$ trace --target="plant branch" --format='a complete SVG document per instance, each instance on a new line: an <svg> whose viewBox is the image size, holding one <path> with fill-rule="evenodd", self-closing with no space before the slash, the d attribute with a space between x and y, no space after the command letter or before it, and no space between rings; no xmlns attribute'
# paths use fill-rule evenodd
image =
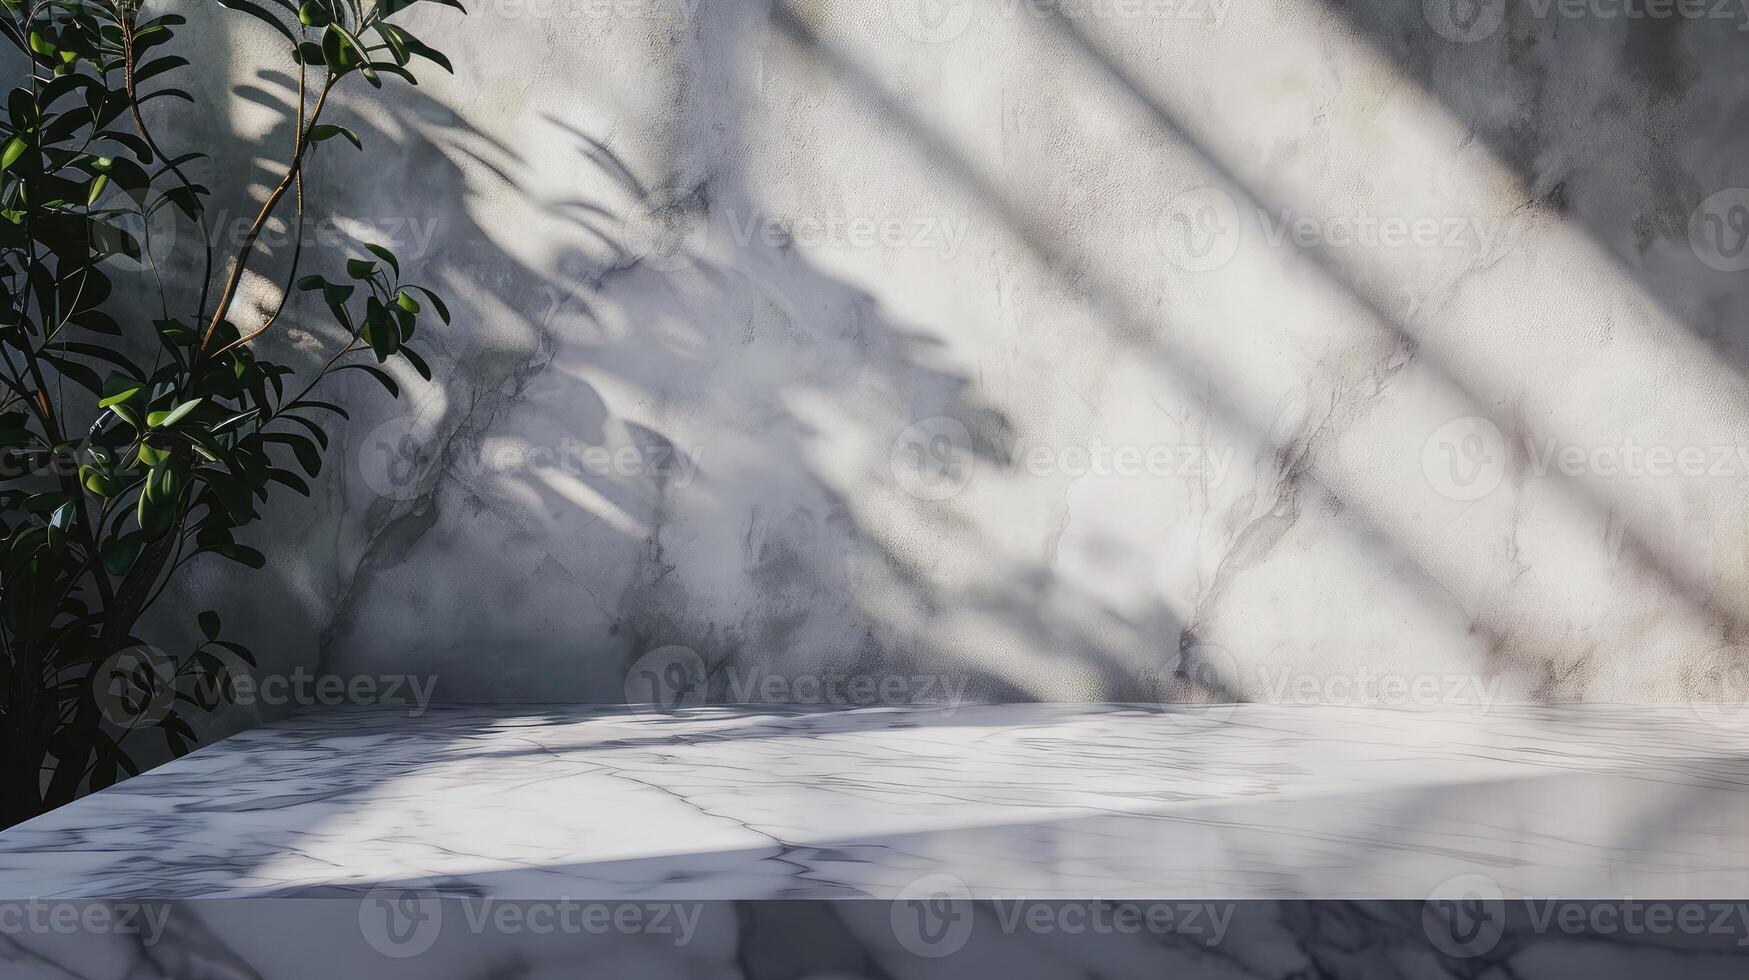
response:
<svg viewBox="0 0 1749 980"><path fill-rule="evenodd" d="M199 351L204 353L235 296L239 284L261 230L279 202L297 180L308 148L308 130L313 128L337 79L330 73L315 102L307 127L301 127L303 132L287 172L270 194L246 233L219 298L218 304L200 340Z"/></svg>

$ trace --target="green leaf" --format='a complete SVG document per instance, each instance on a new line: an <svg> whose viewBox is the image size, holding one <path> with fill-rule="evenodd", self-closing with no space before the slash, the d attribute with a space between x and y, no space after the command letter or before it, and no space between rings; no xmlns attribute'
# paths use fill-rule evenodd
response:
<svg viewBox="0 0 1749 980"><path fill-rule="evenodd" d="M354 278L362 280L370 278L376 271L376 264L366 260L356 259L349 259L346 264L348 274Z"/></svg>
<svg viewBox="0 0 1749 980"><path fill-rule="evenodd" d="M391 268L397 277L401 274L398 261L392 252L386 248L376 244L366 243L364 247L379 258Z"/></svg>
<svg viewBox="0 0 1749 980"><path fill-rule="evenodd" d="M410 313L416 313L420 312L421 308L417 301L412 298L405 290L397 291L395 300L396 304L402 309Z"/></svg>
<svg viewBox="0 0 1749 980"><path fill-rule="evenodd" d="M387 372L374 365L358 363L351 363L335 369L334 373L353 369L366 371L374 378L394 397L399 398L399 386Z"/></svg>
<svg viewBox="0 0 1749 980"><path fill-rule="evenodd" d="M25 510L30 513L39 514L47 514L53 512L71 499L69 494L59 491L50 491L31 495L24 502Z"/></svg>
<svg viewBox="0 0 1749 980"><path fill-rule="evenodd" d="M0 170L8 169L15 163L28 147L27 142L20 136L14 136L12 140L7 144L3 152L0 152Z"/></svg>
<svg viewBox="0 0 1749 980"><path fill-rule="evenodd" d="M422 293L431 304L442 322L447 325L452 321L449 311L439 296L427 288L418 286L413 286L408 288L415 289Z"/></svg>
<svg viewBox="0 0 1749 980"><path fill-rule="evenodd" d="M307 483L300 477L291 471L282 468L272 467L267 470L267 478L271 481L280 483L290 488L301 495L306 497L310 495L310 489Z"/></svg>
<svg viewBox="0 0 1749 980"><path fill-rule="evenodd" d="M363 149L360 139L353 131L344 126L325 124L320 124L310 128L308 135L309 141L313 143L320 142L338 136L344 137L358 149Z"/></svg>
<svg viewBox="0 0 1749 980"><path fill-rule="evenodd" d="M104 174L99 174L91 183L87 201L88 206L94 205L101 196L109 181L109 176Z"/></svg>
<svg viewBox="0 0 1749 980"><path fill-rule="evenodd" d="M54 510L47 523L49 530L48 540L51 548L57 546L64 538L67 532L73 524L77 513L77 504L73 501L68 501Z"/></svg>
<svg viewBox="0 0 1749 980"><path fill-rule="evenodd" d="M144 390L145 382L119 374L111 374L103 389L104 397L98 402L99 408L108 408L130 400Z"/></svg>
<svg viewBox="0 0 1749 980"><path fill-rule="evenodd" d="M125 574L133 564L143 547L143 538L136 533L130 533L109 542L102 551L102 562L106 570L117 577Z"/></svg>
<svg viewBox="0 0 1749 980"><path fill-rule="evenodd" d="M259 569L265 566L266 559L259 551L239 544L232 544L223 546L213 549L214 553L254 569Z"/></svg>
<svg viewBox="0 0 1749 980"><path fill-rule="evenodd" d="M270 443L286 445L290 447L302 467L312 477L319 475L322 464L322 458L314 441L305 436L285 433L269 433L262 436L263 440Z"/></svg>
<svg viewBox="0 0 1749 980"><path fill-rule="evenodd" d="M311 0L306 0L299 8L298 14L300 24L311 27L324 27L331 22L332 18L330 13L326 7Z"/></svg>
<svg viewBox="0 0 1749 980"><path fill-rule="evenodd" d="M198 616L198 623L207 640L216 640L220 634L221 622L219 614L211 610L201 612Z"/></svg>
<svg viewBox="0 0 1749 980"><path fill-rule="evenodd" d="M425 360L410 347L402 347L399 353L409 361L419 375L426 381L432 380L433 372Z"/></svg>
<svg viewBox="0 0 1749 980"><path fill-rule="evenodd" d="M289 28L274 14L249 0L218 0L220 5L227 8L248 14L270 25L288 40L296 44L297 40Z"/></svg>
<svg viewBox="0 0 1749 980"><path fill-rule="evenodd" d="M118 486L114 481L102 473L86 466L83 484L90 491L100 497L107 498L115 496Z"/></svg>
<svg viewBox="0 0 1749 980"><path fill-rule="evenodd" d="M369 54L362 42L353 34L337 23L329 23L325 28L322 43L322 49L329 65L337 68L340 74L355 67L360 68L367 80L375 87L381 87L381 82L371 64Z"/></svg>
<svg viewBox="0 0 1749 980"><path fill-rule="evenodd" d="M147 417L147 423L149 427L156 428L169 427L181 420L205 401L204 397L182 402L170 411L157 411L149 413Z"/></svg>

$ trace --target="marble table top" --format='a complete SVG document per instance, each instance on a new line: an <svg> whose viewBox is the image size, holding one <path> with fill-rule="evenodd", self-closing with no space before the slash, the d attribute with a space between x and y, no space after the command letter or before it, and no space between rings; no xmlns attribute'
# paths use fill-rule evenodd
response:
<svg viewBox="0 0 1749 980"><path fill-rule="evenodd" d="M509 899L675 900L901 898L922 879L983 898L1424 899L1457 882L1483 881L1504 896L1742 898L1749 890L1749 728L1700 708L1632 706L1503 707L1426 710L1309 706L1010 705L863 709L699 708L664 714L619 707L436 708L412 718L401 707L314 711L244 733L0 834L0 898L176 899L352 896L385 885Z"/></svg>

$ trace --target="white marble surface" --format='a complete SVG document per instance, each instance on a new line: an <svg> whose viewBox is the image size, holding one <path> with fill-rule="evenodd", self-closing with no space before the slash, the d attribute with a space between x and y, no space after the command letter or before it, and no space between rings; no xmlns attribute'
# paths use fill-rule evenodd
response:
<svg viewBox="0 0 1749 980"><path fill-rule="evenodd" d="M1428 711L1276 706L1205 707L1015 705L831 711L702 707L667 716L628 709L435 709L419 718L380 708L313 712L247 732L0 835L0 899L306 897L357 894L387 883L508 899L672 900L897 897L921 878L945 875L973 898L1424 899L1457 876L1483 875L1507 896L1733 898L1749 894L1749 736L1710 711L1676 707L1567 706Z"/></svg>

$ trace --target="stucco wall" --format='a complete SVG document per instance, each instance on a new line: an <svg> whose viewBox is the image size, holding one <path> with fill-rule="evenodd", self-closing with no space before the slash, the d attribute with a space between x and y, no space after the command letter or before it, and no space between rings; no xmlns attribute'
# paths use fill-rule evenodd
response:
<svg viewBox="0 0 1749 980"><path fill-rule="evenodd" d="M1612 4L1481 6L1454 20L1440 0L1349 8L1312 0L1167 0L1034 6L1021 1L473 0L469 17L427 3L403 16L459 67L387 93L353 87L338 104L369 152L329 143L312 170L312 199L400 249L410 274L447 292L457 322L429 340L440 378L395 404L363 383L337 389L356 410L316 491L257 537L276 569L253 577L202 564L178 597L259 635L265 671L432 677L440 700L621 700L656 683L696 699L1366 700L1666 700L1740 696L1749 581L1749 400L1742 375L1749 258L1730 251L1749 220L1749 10L1707 5L1703 17L1611 17ZM287 140L277 113L290 92L277 38L232 14L204 34L226 53L237 98L223 124L264 139L222 155L216 207L242 205L241 174L264 180ZM276 341L314 358L321 338L290 331Z"/></svg>

